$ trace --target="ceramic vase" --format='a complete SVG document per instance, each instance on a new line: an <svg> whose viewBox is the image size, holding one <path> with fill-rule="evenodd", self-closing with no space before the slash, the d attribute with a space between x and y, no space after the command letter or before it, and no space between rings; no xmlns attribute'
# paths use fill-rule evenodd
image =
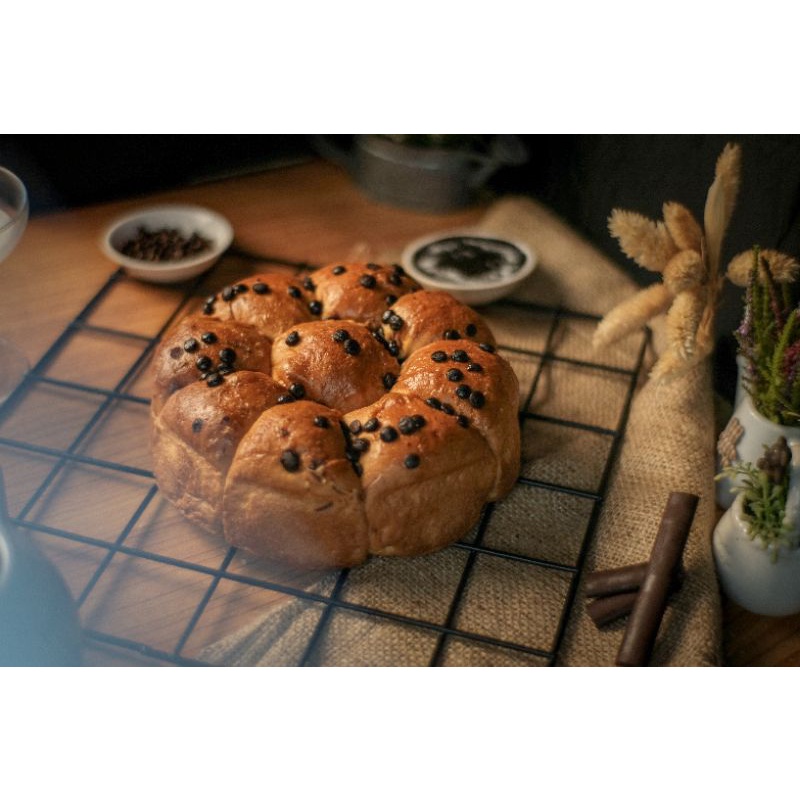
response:
<svg viewBox="0 0 800 800"><path fill-rule="evenodd" d="M720 482L719 503L727 502L727 509L714 530L712 546L717 573L723 592L734 602L753 613L770 616L784 616L800 612L800 485L800 429L772 423L755 410L749 395L744 395L732 418L736 423L736 460L756 464L766 447L773 445L781 436L785 438L791 452L791 463L783 523L788 527L788 543L764 543L762 539L750 537L750 524L744 512L744 496L733 491L733 481L727 478Z"/></svg>
<svg viewBox="0 0 800 800"><path fill-rule="evenodd" d="M800 612L800 548L773 544L766 545L759 539L751 539L748 533L748 523L743 514L743 498L740 494L722 517L714 530L712 546L719 581L723 591L731 600L752 613L769 616L785 616Z"/></svg>
<svg viewBox="0 0 800 800"><path fill-rule="evenodd" d="M747 359L741 354L737 354L736 358L737 374L737 379L735 389L734 408L738 407L746 395L747 393L745 386L745 379L747 367Z"/></svg>
<svg viewBox="0 0 800 800"><path fill-rule="evenodd" d="M780 437L784 437L793 452L793 464L797 464L800 459L800 447L798 447L796 458L794 445L800 445L800 427L780 425L767 419L754 407L751 397L747 392L742 392L740 401L735 408L731 419L719 438L717 448L718 452L717 471L721 472L726 463L739 462L748 462L754 464L763 456L765 448L774 444ZM724 477L717 480L716 493L716 501L721 508L726 509L731 507L736 496L733 489L736 484L734 479Z"/></svg>

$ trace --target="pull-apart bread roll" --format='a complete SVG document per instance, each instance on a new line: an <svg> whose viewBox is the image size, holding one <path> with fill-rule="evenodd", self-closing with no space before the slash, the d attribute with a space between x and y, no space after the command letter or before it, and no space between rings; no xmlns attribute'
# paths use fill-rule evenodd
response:
<svg viewBox="0 0 800 800"><path fill-rule="evenodd" d="M265 410L275 405L285 390L269 376L258 372L239 371L229 374L223 382L213 390L205 382L196 381L171 395L159 414L154 415L152 429L154 469L161 491L188 517L211 529L221 529L223 492L227 475L241 440Z"/></svg>
<svg viewBox="0 0 800 800"><path fill-rule="evenodd" d="M520 440L518 424L518 379L507 361L496 353L494 345L487 343L476 344L469 341L438 341L416 350L405 362L393 391L423 397L429 405L447 415L452 414L465 425L474 427L485 439L494 456L485 463L496 463L496 468L488 500L494 500L506 495L516 481L520 462Z"/></svg>
<svg viewBox="0 0 800 800"><path fill-rule="evenodd" d="M368 555L367 525L360 481L347 456L346 441L341 429L341 414L314 402L302 400L293 404L277 405L262 414L242 441L235 460L228 473L223 504L224 527L230 543L288 564L307 567L348 566L362 562Z"/></svg>
<svg viewBox="0 0 800 800"><path fill-rule="evenodd" d="M350 428L359 432L353 436L353 446L358 448L366 513L369 524L370 552L381 555L412 555L436 550L459 538L477 522L494 480L494 471L486 466L492 463L492 453L482 436L457 418L435 410L419 397L391 392L373 405L345 416Z"/></svg>
<svg viewBox="0 0 800 800"><path fill-rule="evenodd" d="M399 347L399 356L404 359L421 347L440 340L453 341L465 340L494 345L494 338L488 326L478 313L458 301L449 294L442 291L420 291L412 295L401 298L385 316L383 330L384 335L395 340Z"/></svg>
<svg viewBox="0 0 800 800"><path fill-rule="evenodd" d="M382 315L401 297L417 290L419 286L398 267L387 269L376 264L358 265L335 264L325 267L313 273L311 280L315 287L326 318L361 321L373 330L380 326Z"/></svg>
<svg viewBox="0 0 800 800"><path fill-rule="evenodd" d="M363 324L353 321L326 320L292 327L285 336L276 340L273 346L272 357L274 378L287 386L302 387L302 396L345 412L367 405L382 396L396 381L399 369L397 360L380 344Z"/></svg>
<svg viewBox="0 0 800 800"><path fill-rule="evenodd" d="M183 514L237 546L270 560L303 569L359 565L370 555L413 555L434 551L462 537L475 524L485 503L507 494L519 472L518 381L508 362L497 353L493 335L481 316L445 293L423 291L397 266L333 264L302 277L264 272L231 285L205 300L200 311L182 320L163 339L154 357L154 393L151 404L153 467L160 490Z"/></svg>
<svg viewBox="0 0 800 800"><path fill-rule="evenodd" d="M319 318L319 310L308 282L278 273L269 275L256 275L227 287L219 294L206 299L203 310L206 316L225 321L231 320L252 326L263 336L273 339L293 325Z"/></svg>
<svg viewBox="0 0 800 800"><path fill-rule="evenodd" d="M183 319L161 343L154 360L154 394L152 400L152 411L157 414L172 393L185 386L204 380L214 384L235 370L249 370L271 374L271 342L254 327L233 322L223 322L205 317L193 315Z"/></svg>

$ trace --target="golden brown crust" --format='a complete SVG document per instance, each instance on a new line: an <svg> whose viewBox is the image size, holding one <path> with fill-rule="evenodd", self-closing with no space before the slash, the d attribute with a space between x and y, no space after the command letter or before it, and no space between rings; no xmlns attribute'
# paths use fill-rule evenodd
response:
<svg viewBox="0 0 800 800"><path fill-rule="evenodd" d="M431 343L442 339L450 341L460 340L496 344L490 328L479 314L469 307L462 304L446 292L424 290L400 298L391 309L396 318L384 323L382 330L385 337L398 343L400 358L406 358L414 351Z"/></svg>
<svg viewBox="0 0 800 800"><path fill-rule="evenodd" d="M163 493L189 518L223 534L230 543L262 557L303 569L352 566L372 555L410 555L436 550L463 536L478 519L484 503L509 491L519 471L518 382L508 363L494 352L492 332L478 314L443 293L421 291L395 269L361 265L333 265L301 279L266 272L244 280L208 299L201 313L186 318L165 338L154 359L155 387L151 409L154 474Z"/></svg>
<svg viewBox="0 0 800 800"><path fill-rule="evenodd" d="M494 479L494 472L486 466L494 459L486 443L477 431L461 426L455 417L434 410L417 396L389 393L372 406L344 416L348 424L358 420L362 427L356 439L369 443L357 462L361 465L367 518L369 522L370 552L380 555L408 555L433 551L450 544L476 523ZM379 427L373 431L364 430L363 426L371 419L378 419Z"/></svg>
<svg viewBox="0 0 800 800"><path fill-rule="evenodd" d="M399 364L375 338L363 324L352 321L327 320L293 326L286 335L277 339L272 347L273 377L286 386L295 386L305 397L344 412L359 408L375 401L393 385L400 370Z"/></svg>
<svg viewBox="0 0 800 800"><path fill-rule="evenodd" d="M302 279L281 273L264 272L240 281L227 287L206 301L204 309L211 317L222 320L233 320L253 326L270 339L274 339L291 326L318 318L311 310L310 305L316 298Z"/></svg>
<svg viewBox="0 0 800 800"><path fill-rule="evenodd" d="M355 263L337 263L321 268L314 273L312 279L316 287L316 294L322 305L323 318L361 321L373 330L380 326L382 315L399 298L420 288L400 267L387 267L377 264Z"/></svg>
<svg viewBox="0 0 800 800"><path fill-rule="evenodd" d="M161 491L188 516L210 530L221 530L222 495L226 475L240 441L263 411L276 403L283 389L264 373L242 371L233 373L219 387L210 387L203 382L196 381L170 396L160 413L154 415L151 430L154 474Z"/></svg>
<svg viewBox="0 0 800 800"><path fill-rule="evenodd" d="M490 499L497 499L508 493L516 480L520 466L519 407L519 386L517 377L506 360L493 352L494 348L484 349L468 340L454 341L439 341L416 350L404 363L393 393L413 394L461 416L485 438L491 448L497 468Z"/></svg>
<svg viewBox="0 0 800 800"><path fill-rule="evenodd" d="M236 459L228 474L224 500L224 527L230 543L291 566L310 568L351 566L364 560L368 552L367 528L360 481L346 455L346 442L340 426L341 414L311 401L299 401L292 404L275 406L261 415L241 442ZM328 421L324 428L314 422L319 418Z"/></svg>
<svg viewBox="0 0 800 800"><path fill-rule="evenodd" d="M226 322L200 315L192 315L184 318L164 337L153 361L154 389L152 407L157 413L171 394L182 387L202 380L205 376L221 366L220 351L228 347L235 355L231 365L236 369L256 371L270 374L272 341L254 327L233 322ZM208 359L212 364L208 368L200 359Z"/></svg>

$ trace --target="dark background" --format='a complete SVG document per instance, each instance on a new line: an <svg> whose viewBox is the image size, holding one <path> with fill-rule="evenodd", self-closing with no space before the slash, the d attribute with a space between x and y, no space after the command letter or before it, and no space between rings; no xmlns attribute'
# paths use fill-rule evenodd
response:
<svg viewBox="0 0 800 800"><path fill-rule="evenodd" d="M663 201L678 200L700 216L717 157L727 141L738 141L743 149L743 184L727 242L726 255L730 256L757 243L797 254L800 250L800 135L704 135L524 135L529 160L522 166L499 170L489 183L495 192L527 192L545 201L614 258L622 258L606 227L607 216L613 207L627 208L659 218ZM0 136L0 163L18 172L30 188L32 213L61 209L214 179L236 172L254 171L317 156L309 137L300 135L227 135L193 136L180 135L4 136ZM636 270L644 281L650 278L644 270Z"/></svg>
<svg viewBox="0 0 800 800"><path fill-rule="evenodd" d="M544 201L642 284L658 278L627 260L607 231L607 217L614 207L626 208L659 219L663 202L671 199L685 204L700 218L717 157L728 140L741 143L743 152L743 175L741 191L723 253L723 262L758 243L800 257L800 136L790 135L524 135L529 160L522 166L499 170L488 184L493 193L525 193ZM73 207L264 169L317 157L310 138L302 135L141 135L63 136L0 136L0 163L16 171L29 187L32 215ZM730 363L733 357L733 340L727 333L737 324L741 298L729 287L720 316L717 386L727 396L732 390ZM338 137L346 146L349 136Z"/></svg>

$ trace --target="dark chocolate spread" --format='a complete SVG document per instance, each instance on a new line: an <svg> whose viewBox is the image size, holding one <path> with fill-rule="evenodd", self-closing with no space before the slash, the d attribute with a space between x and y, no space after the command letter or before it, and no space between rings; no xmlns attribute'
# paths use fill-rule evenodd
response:
<svg viewBox="0 0 800 800"><path fill-rule="evenodd" d="M526 256L520 249L510 242L492 238L476 236L453 236L431 242L415 252L413 258L414 266L423 274L433 279L455 283L466 280L473 281L492 281L511 276L523 266Z"/></svg>

